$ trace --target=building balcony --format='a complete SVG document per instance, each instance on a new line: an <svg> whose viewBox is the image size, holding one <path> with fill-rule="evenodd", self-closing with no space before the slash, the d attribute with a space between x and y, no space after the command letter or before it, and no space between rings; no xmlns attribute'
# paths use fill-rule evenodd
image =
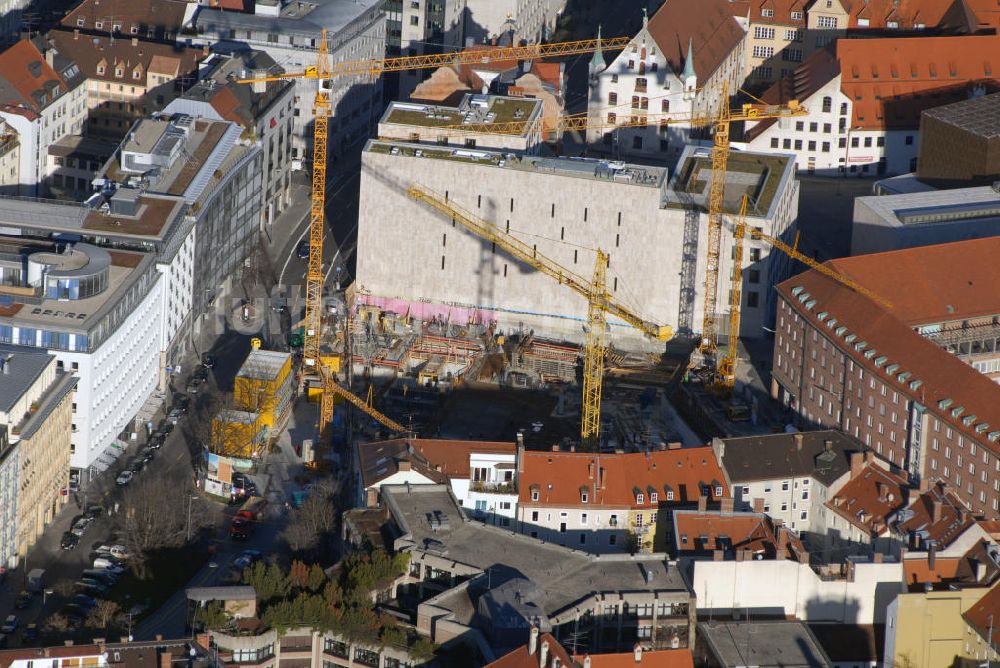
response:
<svg viewBox="0 0 1000 668"><path fill-rule="evenodd" d="M498 482L474 481L470 483L470 491L479 493L498 494L505 494L510 495L517 494L516 486L512 481Z"/></svg>

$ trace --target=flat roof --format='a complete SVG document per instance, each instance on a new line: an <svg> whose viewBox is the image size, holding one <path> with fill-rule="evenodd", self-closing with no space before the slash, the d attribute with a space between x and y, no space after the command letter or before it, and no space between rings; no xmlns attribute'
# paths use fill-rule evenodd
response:
<svg viewBox="0 0 1000 668"><path fill-rule="evenodd" d="M25 393L36 381L55 358L40 349L6 345L0 345L0 404L0 411L9 412ZM18 424L23 416L11 416L13 424Z"/></svg>
<svg viewBox="0 0 1000 668"><path fill-rule="evenodd" d="M711 621L698 623L697 635L705 640L710 650L724 668L751 666L759 668L823 668L832 666L830 659L807 625L799 621L728 622Z"/></svg>
<svg viewBox="0 0 1000 668"><path fill-rule="evenodd" d="M651 188L661 188L665 183L668 172L665 168L591 158L542 157L513 153L508 151L479 148L448 147L389 140L369 140L365 148L366 152L451 161L522 171L553 174L595 181L604 181Z"/></svg>
<svg viewBox="0 0 1000 668"><path fill-rule="evenodd" d="M237 377L259 380L272 380L276 379L281 370L290 358L290 353L285 352L262 350L253 350L248 355L237 373Z"/></svg>
<svg viewBox="0 0 1000 668"><path fill-rule="evenodd" d="M937 190L886 195L861 197L856 199L856 207L864 207L877 216L880 221L889 226L898 227L905 226L970 222L1000 218L1000 193L990 186Z"/></svg>
<svg viewBox="0 0 1000 668"><path fill-rule="evenodd" d="M255 30L260 32L305 35L315 38L321 29L326 29L331 35L335 52L337 48L338 33L370 9L379 5L382 0L305 0L301 2L287 3L277 17L201 7L195 17L195 24L200 27L207 24L214 30L221 31L231 29ZM281 47L294 48L282 43ZM301 48L313 48L304 44Z"/></svg>
<svg viewBox="0 0 1000 668"><path fill-rule="evenodd" d="M379 123L425 127L458 126L472 124L508 123L522 120L526 122L541 113L542 104L540 100L529 98L519 98L491 95L466 94L458 107L407 102L391 102L381 118ZM530 126L527 122L520 135L524 136Z"/></svg>
<svg viewBox="0 0 1000 668"><path fill-rule="evenodd" d="M403 535L397 542L412 542L414 551L460 563L482 571L489 570L491 589L515 578L527 578L544 592L542 605L546 614L552 618L580 601L602 593L616 594L621 592L688 591L687 585L679 570L667 562L665 554L614 554L592 555L470 520L462 513L447 485L388 485L382 487L381 493ZM455 588L434 600L439 605L446 605L462 623L471 623L475 614L476 599L486 591L478 586Z"/></svg>
<svg viewBox="0 0 1000 668"><path fill-rule="evenodd" d="M731 150L727 163L724 207L725 213L739 214L743 195L749 196L747 213L748 217L769 218L774 198L782 191L782 185L794 163L791 155L755 153ZM698 146L688 146L681 156L666 194L666 206L686 208L693 207L707 212L709 191L712 176L711 149Z"/></svg>

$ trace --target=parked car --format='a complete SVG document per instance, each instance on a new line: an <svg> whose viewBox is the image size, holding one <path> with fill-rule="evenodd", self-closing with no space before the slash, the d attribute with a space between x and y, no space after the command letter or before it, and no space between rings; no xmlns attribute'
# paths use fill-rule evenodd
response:
<svg viewBox="0 0 1000 668"><path fill-rule="evenodd" d="M210 368L203 366L196 368L192 376L192 377L199 380L204 381L208 379L210 372Z"/></svg>
<svg viewBox="0 0 1000 668"><path fill-rule="evenodd" d="M104 509L99 505L95 504L91 504L87 506L85 511L85 515L88 519L93 520L97 519L102 513Z"/></svg>
<svg viewBox="0 0 1000 668"><path fill-rule="evenodd" d="M82 537L93 520L86 518L81 518L74 523L70 532L79 537Z"/></svg>
<svg viewBox="0 0 1000 668"><path fill-rule="evenodd" d="M230 529L230 538L237 540L245 540L249 538L253 529L252 523L247 519L240 517L235 517L232 521Z"/></svg>
<svg viewBox="0 0 1000 668"><path fill-rule="evenodd" d="M104 556L100 556L94 559L93 564L93 568L98 569L123 569L119 560L108 553Z"/></svg>
<svg viewBox="0 0 1000 668"><path fill-rule="evenodd" d="M75 549L79 542L79 537L71 532L65 532L62 537L60 545L61 549L66 550L70 550Z"/></svg>
<svg viewBox="0 0 1000 668"><path fill-rule="evenodd" d="M26 645L30 645L38 641L39 637L39 630L37 624L32 623L27 625L22 633L22 643Z"/></svg>
<svg viewBox="0 0 1000 668"><path fill-rule="evenodd" d="M310 243L307 241L302 241L298 246L296 254L299 259L305 259L309 258L310 250Z"/></svg>
<svg viewBox="0 0 1000 668"><path fill-rule="evenodd" d="M71 602L74 605L80 606L81 608L90 609L97 605L97 600L85 594L76 594L73 598Z"/></svg>
<svg viewBox="0 0 1000 668"><path fill-rule="evenodd" d="M211 369L215 367L217 360L215 356L210 354L203 354L201 360L202 366Z"/></svg>
<svg viewBox="0 0 1000 668"><path fill-rule="evenodd" d="M116 484L120 486L124 486L130 483L134 476L134 472L130 470L125 470L120 473L116 479Z"/></svg>
<svg viewBox="0 0 1000 668"><path fill-rule="evenodd" d="M174 408L167 414L167 420L171 423L175 425L177 424L183 415L183 411L178 408Z"/></svg>
<svg viewBox="0 0 1000 668"><path fill-rule="evenodd" d="M124 560L129 558L130 554L128 550L124 545L118 544L102 544L94 551L101 555L109 555L119 561Z"/></svg>
<svg viewBox="0 0 1000 668"><path fill-rule="evenodd" d="M146 446L154 450L159 449L164 444L166 436L160 432L154 432L151 436Z"/></svg>
<svg viewBox="0 0 1000 668"><path fill-rule="evenodd" d="M28 608L31 604L33 600L33 596L31 592L25 591L21 591L18 595L15 601L15 609L24 609Z"/></svg>
<svg viewBox="0 0 1000 668"><path fill-rule="evenodd" d="M174 393L172 399L174 409L179 409L182 413L186 413L190 404L190 397L180 392Z"/></svg>
<svg viewBox="0 0 1000 668"><path fill-rule="evenodd" d="M138 458L145 464L149 463L155 458L155 453L153 449L149 448L143 450L139 453Z"/></svg>
<svg viewBox="0 0 1000 668"><path fill-rule="evenodd" d="M134 476L141 472L145 467L145 462L141 458L137 458L133 460L128 469Z"/></svg>
<svg viewBox="0 0 1000 668"><path fill-rule="evenodd" d="M197 393L200 387L204 381L197 378L191 378L188 383L186 387L186 392L193 394Z"/></svg>
<svg viewBox="0 0 1000 668"><path fill-rule="evenodd" d="M83 578L77 583L101 596L106 595L110 588L109 586L99 581L92 578Z"/></svg>
<svg viewBox="0 0 1000 668"><path fill-rule="evenodd" d="M18 620L16 615L11 614L6 617L2 626L0 626L0 632L7 634L11 634L17 629L18 625Z"/></svg>
<svg viewBox="0 0 1000 668"><path fill-rule="evenodd" d="M119 576L105 569L86 569L82 571L81 576L84 579L92 579L109 586L113 586L119 578Z"/></svg>

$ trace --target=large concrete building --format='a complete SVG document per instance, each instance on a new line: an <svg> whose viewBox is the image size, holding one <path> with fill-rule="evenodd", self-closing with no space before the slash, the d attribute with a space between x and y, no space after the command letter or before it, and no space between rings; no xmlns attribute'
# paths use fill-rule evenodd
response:
<svg viewBox="0 0 1000 668"><path fill-rule="evenodd" d="M581 296L453 224L436 211L407 197L407 188L417 183L529 245L590 283L597 247L608 253L607 284L612 295L648 321L672 325L682 333L701 330L707 235L705 205L710 169L708 150L689 148L682 154L678 170L591 159L546 158L487 148L489 137L477 135L473 147L404 141L370 141L363 152L357 270L358 302L427 319L437 316L452 322L496 322L501 329L534 328L539 335L582 341L588 306ZM794 234L799 192L789 158L735 152L728 163L726 211L734 214L744 193L751 198L747 224L777 238ZM749 241L744 251L742 336L758 337L773 311L773 284L784 277L788 261L760 241ZM723 228L718 312L723 336L728 333L728 278L731 274L732 229ZM622 321L611 318L611 338L616 344L642 346L643 336ZM438 123L435 111L412 112L413 137L420 139Z"/></svg>
<svg viewBox="0 0 1000 668"><path fill-rule="evenodd" d="M130 438L132 422L155 391L165 389L168 371L178 363L192 333L201 332L209 305L231 285L231 276L243 263L258 236L262 166L259 147L238 142L242 129L235 124L182 118L152 119L138 123L100 174L106 185L89 205L0 198L0 221L3 227L2 282L9 301L0 311L0 342L49 350L60 367L77 375L78 381L72 427L71 465L78 473L103 471L122 451L120 440Z"/></svg>
<svg viewBox="0 0 1000 668"><path fill-rule="evenodd" d="M883 304L813 270L780 284L771 387L773 396L797 413L802 424L842 429L910 476L911 480L945 481L975 514L1000 518L1000 413L1000 390L994 380L1000 370L996 317L1000 304L995 273L1000 239L990 238L832 260L832 267L887 302Z"/></svg>
<svg viewBox="0 0 1000 668"><path fill-rule="evenodd" d="M297 72L316 64L316 44L322 30L327 29L331 62L382 58L385 54L386 22L381 0L321 0L309 3L283 3L278 0L261 0L253 4L252 14L199 4L189 23L195 34L184 38L188 43L225 52L252 50L265 52L284 72ZM381 79L365 76L335 77L330 92L333 115L329 124L329 149L334 157L346 150L350 144L368 136L381 107ZM316 80L295 79L291 150L295 168L309 168L312 154L313 101L316 93ZM264 76L272 73L265 69L247 70L248 76Z"/></svg>

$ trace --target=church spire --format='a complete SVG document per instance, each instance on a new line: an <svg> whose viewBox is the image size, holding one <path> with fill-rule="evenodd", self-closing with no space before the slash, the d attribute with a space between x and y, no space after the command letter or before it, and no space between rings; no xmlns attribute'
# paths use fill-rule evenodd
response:
<svg viewBox="0 0 1000 668"><path fill-rule="evenodd" d="M601 45L601 27L599 24L597 36L597 44L589 65L589 71L592 77L605 70L607 66L603 56Z"/></svg>
<svg viewBox="0 0 1000 668"><path fill-rule="evenodd" d="M689 37L689 45L682 75L685 80L692 79L696 79L696 73L694 68L693 47L693 39Z"/></svg>

